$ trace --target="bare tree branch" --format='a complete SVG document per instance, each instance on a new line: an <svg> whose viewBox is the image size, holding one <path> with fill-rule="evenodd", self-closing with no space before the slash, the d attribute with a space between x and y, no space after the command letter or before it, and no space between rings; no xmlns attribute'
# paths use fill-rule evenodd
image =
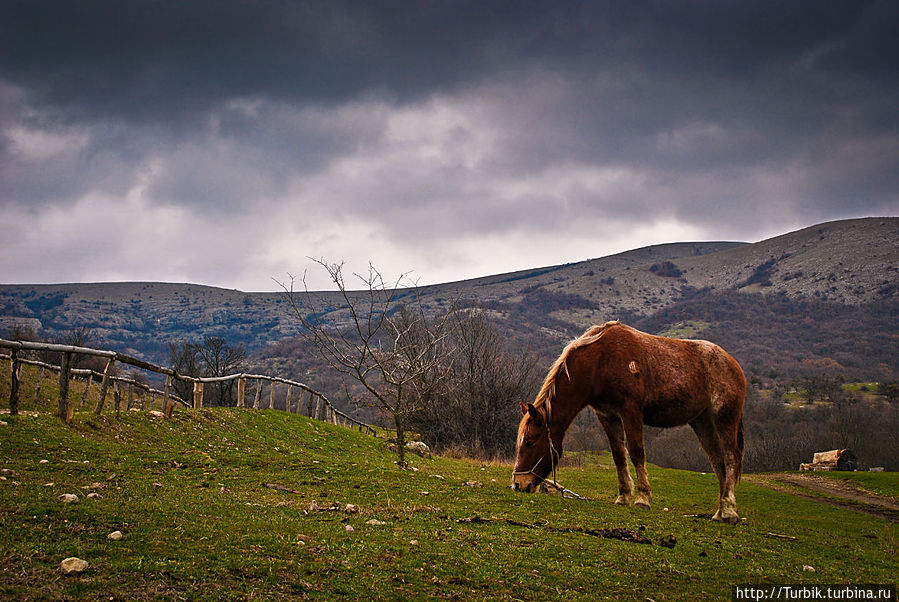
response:
<svg viewBox="0 0 899 602"><path fill-rule="evenodd" d="M303 335L314 344L323 359L335 370L356 380L373 398L373 404L391 418L397 434L397 451L400 465L405 466L405 435L410 417L425 403L431 401L433 390L449 375L454 351L448 338L456 322L451 317L456 308L454 302L447 311L432 317L425 311L419 289L412 283L408 285L408 274L403 274L389 284L380 272L370 264L367 274L353 274L362 286L357 292L348 289L343 263L328 263L320 259L314 261L327 272L330 280L337 288L343 306L327 310L323 297L310 291L304 274L302 295L297 294L295 278L291 276L289 285L277 282L288 294L290 306L303 328ZM401 304L402 299L411 295L410 301Z"/></svg>

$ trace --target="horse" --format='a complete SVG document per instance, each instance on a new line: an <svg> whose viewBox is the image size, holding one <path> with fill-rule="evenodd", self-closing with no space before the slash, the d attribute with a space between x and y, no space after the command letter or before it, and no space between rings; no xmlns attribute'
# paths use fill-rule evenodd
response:
<svg viewBox="0 0 899 602"><path fill-rule="evenodd" d="M575 417L588 405L594 411L607 436L617 470L619 489L615 503L649 509L653 498L645 463L643 425L668 428L689 423L707 456L719 482L718 505L712 520L734 524L739 521L734 490L741 476L743 455L742 414L746 391L745 375L737 361L720 347L708 341L676 339L648 334L616 321L592 327L567 345L551 367L533 403L521 403L522 417L519 425L512 487L517 491L532 492L556 469L562 454L564 435ZM634 465L637 478L636 496L627 463L628 455Z"/></svg>

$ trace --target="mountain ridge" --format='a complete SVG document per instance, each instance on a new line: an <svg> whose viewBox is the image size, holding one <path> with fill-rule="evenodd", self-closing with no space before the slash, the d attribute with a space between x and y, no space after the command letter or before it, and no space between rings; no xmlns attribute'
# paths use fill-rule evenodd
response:
<svg viewBox="0 0 899 602"><path fill-rule="evenodd" d="M648 246L598 258L421 287L417 289L423 304L435 312L454 300L488 309L514 343L536 350L544 360L558 353L559 345L595 323L617 318L661 332L677 332L676 323L696 322L685 330L701 337L706 329L742 334L739 344L756 336L746 316L763 316L769 323L806 314L808 340L822 338L821 328L834 316L887 339L870 342L876 350L894 337L899 343L899 322L893 308L899 298L899 217L878 217L826 222L754 243L728 242L682 242ZM78 328L92 333L95 344L159 361L167 359L167 342L219 336L270 359L272 346L300 333L286 292L246 292L203 285L154 282L122 282L77 284L0 284L0 333L31 331L42 339L60 339ZM342 322L339 293L326 291L312 294L331 308L327 318ZM871 359L887 365L889 375L899 373L899 361L886 351ZM779 307L779 313L759 312L765 305ZM757 346L787 344L782 341L753 342ZM789 361L802 363L800 351ZM757 331L777 332L769 327Z"/></svg>

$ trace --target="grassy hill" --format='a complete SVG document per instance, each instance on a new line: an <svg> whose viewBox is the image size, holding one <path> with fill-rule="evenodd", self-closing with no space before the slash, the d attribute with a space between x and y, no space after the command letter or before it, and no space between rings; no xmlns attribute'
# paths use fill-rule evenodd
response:
<svg viewBox="0 0 899 602"><path fill-rule="evenodd" d="M413 458L414 471L398 470L384 440L278 411L224 409L178 410L170 421L137 411L102 417L79 411L71 427L49 414L54 394L52 383L26 416L0 415L0 558L3 568L0 597L11 599L276 599L285 597L383 599L727 599L737 583L894 583L899 569L899 534L894 523L743 480L737 491L744 524L727 527L696 516L712 511L717 485L713 475L650 467L655 497L651 512L615 506L616 474L607 455L573 455L560 470L559 480L588 500L518 494L509 490L510 465L442 458ZM91 565L81 576L63 577L58 571L61 560L74 555ZM898 490L896 474L883 473L871 487L890 492ZM58 497L76 493L80 502L66 505ZM114 530L123 533L119 542L107 538Z"/></svg>

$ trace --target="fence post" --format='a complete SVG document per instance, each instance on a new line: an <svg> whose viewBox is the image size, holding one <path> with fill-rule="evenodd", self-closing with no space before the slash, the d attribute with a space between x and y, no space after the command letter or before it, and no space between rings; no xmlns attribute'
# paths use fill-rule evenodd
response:
<svg viewBox="0 0 899 602"><path fill-rule="evenodd" d="M289 413L291 412L291 401L292 385L288 383L287 388L285 406L285 411Z"/></svg>
<svg viewBox="0 0 899 602"><path fill-rule="evenodd" d="M83 407L86 402L89 391L93 378L93 374L91 371L87 376L86 384L81 397L80 407L84 408Z"/></svg>
<svg viewBox="0 0 899 602"><path fill-rule="evenodd" d="M271 385L269 401L269 409L273 409L274 407L275 389L276 384L275 381L271 381Z"/></svg>
<svg viewBox="0 0 899 602"><path fill-rule="evenodd" d="M242 376L238 378L237 406L239 408L245 408L245 400L246 378Z"/></svg>
<svg viewBox="0 0 899 602"><path fill-rule="evenodd" d="M165 416L167 414L168 408L170 389L172 385L172 376L167 374L165 384L163 389L162 402L162 407L161 411Z"/></svg>
<svg viewBox="0 0 899 602"><path fill-rule="evenodd" d="M203 403L204 383L200 381L196 381L194 384L194 395L193 404L194 408L203 408Z"/></svg>
<svg viewBox="0 0 899 602"><path fill-rule="evenodd" d="M176 404L174 400L169 401L169 393L173 384L174 380L173 375L167 375L166 382L165 391L164 396L167 403L167 407L163 413L166 418L171 418L175 408Z"/></svg>
<svg viewBox="0 0 899 602"><path fill-rule="evenodd" d="M10 358L11 368L11 385L9 403L9 407L10 415L14 415L18 414L19 394L19 383L18 368L19 364L18 357L18 349L12 349Z"/></svg>
<svg viewBox="0 0 899 602"><path fill-rule="evenodd" d="M314 406L313 413L311 417L317 420L320 420L321 401L320 397L316 396L314 400Z"/></svg>
<svg viewBox="0 0 899 602"><path fill-rule="evenodd" d="M313 415L314 394L311 389L308 392L308 398L305 404L305 407L303 411L303 415L311 418Z"/></svg>
<svg viewBox="0 0 899 602"><path fill-rule="evenodd" d="M43 376L44 372L44 367L40 365L35 390L35 395L34 399L36 404L38 404L40 400L40 394L42 383Z"/></svg>
<svg viewBox="0 0 899 602"><path fill-rule="evenodd" d="M113 383L113 395L116 417L120 417L120 407L121 403L120 384L117 378Z"/></svg>
<svg viewBox="0 0 899 602"><path fill-rule="evenodd" d="M256 390L253 405L253 409L258 409L259 405L260 394L262 389L263 383L263 379L256 379Z"/></svg>
<svg viewBox="0 0 899 602"><path fill-rule="evenodd" d="M66 352L62 354L60 371L59 384L58 416L67 423L71 422L73 408L70 408L68 396L69 380L69 375L71 359L71 353Z"/></svg>
<svg viewBox="0 0 899 602"><path fill-rule="evenodd" d="M108 360L105 368L101 386L99 400L95 412L97 415L101 415L102 410L108 390L109 384L109 378L110 378L115 358L113 357Z"/></svg>
<svg viewBox="0 0 899 602"><path fill-rule="evenodd" d="M129 385L128 395L127 410L130 411L134 403L134 384L132 381Z"/></svg>

